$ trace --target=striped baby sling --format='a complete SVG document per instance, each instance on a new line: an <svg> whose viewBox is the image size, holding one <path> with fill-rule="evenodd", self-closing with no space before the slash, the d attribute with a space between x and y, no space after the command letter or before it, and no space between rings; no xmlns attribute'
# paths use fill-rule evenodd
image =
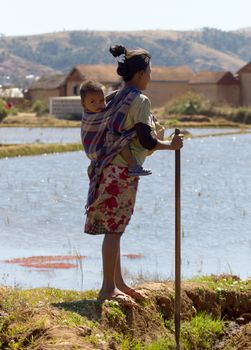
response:
<svg viewBox="0 0 251 350"><path fill-rule="evenodd" d="M100 177L104 168L114 159L136 134L135 127L128 130L123 130L123 125L129 109L134 99L140 94L140 90L132 87L125 87L113 93L107 97L107 105L105 109L98 113L86 112L83 113L81 127L81 137L84 150L91 162L88 168L89 184L89 188L86 206L86 211L88 211L89 207L93 204L96 198Z"/></svg>

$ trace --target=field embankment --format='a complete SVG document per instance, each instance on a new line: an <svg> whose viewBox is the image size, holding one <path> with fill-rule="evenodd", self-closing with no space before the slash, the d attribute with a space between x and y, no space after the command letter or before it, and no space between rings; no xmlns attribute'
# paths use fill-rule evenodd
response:
<svg viewBox="0 0 251 350"><path fill-rule="evenodd" d="M81 122L72 120L60 119L50 115L47 115L37 116L36 113L31 113L25 112L27 113L19 113L16 115L9 115L0 123L0 127L26 127L30 128L35 127L47 127L45 128L54 127L58 127L62 128L66 127L80 127L80 123Z"/></svg>
<svg viewBox="0 0 251 350"><path fill-rule="evenodd" d="M178 115L165 113L164 108L159 108L154 111L160 122L168 128L175 127L237 127L248 128L250 125L236 121L229 120L220 116L211 117L204 115L192 115L186 114ZM0 123L0 127L25 127L30 128L37 127L46 128L55 127L64 128L73 127L80 128L80 121L63 119L60 119L50 115L37 116L36 113L30 113L19 113L16 115L9 115Z"/></svg>
<svg viewBox="0 0 251 350"><path fill-rule="evenodd" d="M75 349L160 350L175 349L174 332L174 282L147 282L138 287L144 292L147 297L146 301L139 303L135 306L125 306L113 301L106 301L102 303L96 300L97 291L76 292L49 288L40 288L28 290L4 287L0 288L0 339L1 349L33 349L39 350L64 349L71 350ZM182 349L239 350L250 349L251 339L251 280L241 281L235 276L208 277L196 281L184 282L182 286L182 308L181 337Z"/></svg>
<svg viewBox="0 0 251 350"><path fill-rule="evenodd" d="M58 153L67 152L80 151L84 149L80 143L69 143L67 144L22 144L10 145L0 144L0 158L6 158L22 156L30 156L46 154L53 153Z"/></svg>

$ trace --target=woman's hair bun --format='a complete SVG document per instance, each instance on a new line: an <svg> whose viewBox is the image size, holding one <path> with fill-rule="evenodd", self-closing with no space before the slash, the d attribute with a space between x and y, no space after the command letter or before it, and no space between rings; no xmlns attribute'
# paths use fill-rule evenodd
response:
<svg viewBox="0 0 251 350"><path fill-rule="evenodd" d="M116 46L111 46L109 50L111 54L115 57L117 57L121 55L122 54L126 54L126 48L122 45L114 45Z"/></svg>

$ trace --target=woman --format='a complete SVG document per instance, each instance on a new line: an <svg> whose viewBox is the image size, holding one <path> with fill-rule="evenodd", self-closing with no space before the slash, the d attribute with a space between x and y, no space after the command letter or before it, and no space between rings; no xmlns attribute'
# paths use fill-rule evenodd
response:
<svg viewBox="0 0 251 350"><path fill-rule="evenodd" d="M118 152L102 169L96 189L95 198L87 208L87 217L85 227L85 232L91 234L104 234L104 238L102 248L103 270L103 283L99 295L100 300L113 299L128 304L133 304L133 299L141 301L144 297L140 292L128 286L125 282L121 273L120 254L120 240L123 233L130 220L134 207L138 183L138 177L128 176L128 167L125 161ZM171 142L161 140L158 135L163 135L163 131L156 122L150 111L150 100L140 92L145 90L150 80L151 69L150 64L150 55L146 50L140 49L132 50L128 50L123 46L117 45L110 48L110 52L117 60L118 64L117 71L118 75L122 77L124 82L124 87L118 92L117 96L130 94L130 104L126 103L121 103L128 106L122 126L125 132L132 130L136 131L136 137L132 138L130 142L130 149L138 163L142 165L147 155L157 150L179 150L183 145L182 135L173 137Z"/></svg>

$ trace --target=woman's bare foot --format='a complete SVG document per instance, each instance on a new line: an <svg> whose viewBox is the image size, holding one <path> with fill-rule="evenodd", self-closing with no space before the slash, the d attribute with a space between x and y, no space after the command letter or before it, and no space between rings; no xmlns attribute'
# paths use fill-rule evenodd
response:
<svg viewBox="0 0 251 350"><path fill-rule="evenodd" d="M108 293L100 292L97 299L102 302L103 302L106 300L111 300L116 301L124 305L130 306L134 306L137 305L130 295L127 294L123 292L118 289L116 289L110 293Z"/></svg>
<svg viewBox="0 0 251 350"><path fill-rule="evenodd" d="M137 290L133 288L127 287L128 288L123 288L123 293L124 293L131 297L137 301L143 301L147 299L146 295L141 291Z"/></svg>

